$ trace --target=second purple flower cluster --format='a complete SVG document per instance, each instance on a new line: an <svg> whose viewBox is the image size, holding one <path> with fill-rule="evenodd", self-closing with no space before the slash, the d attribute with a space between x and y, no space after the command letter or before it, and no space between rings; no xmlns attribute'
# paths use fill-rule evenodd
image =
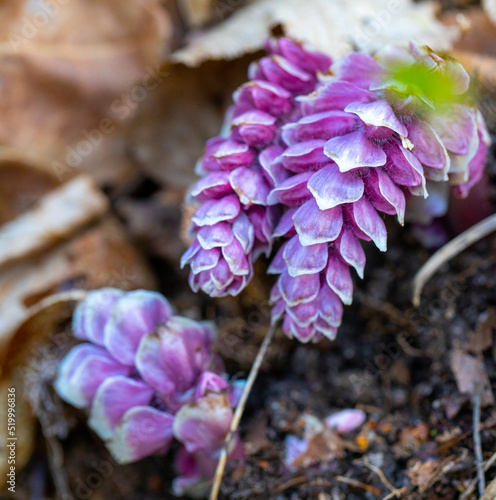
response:
<svg viewBox="0 0 496 500"><path fill-rule="evenodd" d="M120 463L129 463L150 455L167 453L175 440L180 445L175 458L179 475L173 485L176 493L180 494L212 478L226 436L243 382L232 384L225 373L221 359L211 351L216 332L209 322L200 322L174 315L169 302L159 293L142 290L125 292L111 287L89 292L87 298L77 306L73 320L74 335L84 342L73 348L61 362L55 387L59 395L74 406L89 411L89 426L103 439L114 458ZM243 450L237 440L231 457L242 456Z"/></svg>

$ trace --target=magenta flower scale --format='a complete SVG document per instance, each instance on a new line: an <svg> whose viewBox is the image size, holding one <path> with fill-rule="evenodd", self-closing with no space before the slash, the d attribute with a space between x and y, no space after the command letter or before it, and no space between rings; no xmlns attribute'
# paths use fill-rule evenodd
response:
<svg viewBox="0 0 496 500"><path fill-rule="evenodd" d="M141 290L126 292L110 288L89 292L87 297L76 309L73 320L73 330L76 337L84 341L69 352L60 365L55 387L59 395L68 402L89 412L89 425L105 442L113 457L120 463L129 463L151 455L167 453L175 439L180 445L175 461L180 475L174 482L174 491L179 494L211 478L233 415L233 411L242 383L230 384L221 360L210 350L216 334L210 323L195 321L174 315L168 301L158 293ZM242 456L242 449L238 443L231 456Z"/></svg>
<svg viewBox="0 0 496 500"><path fill-rule="evenodd" d="M482 176L489 137L480 113L468 103L469 76L459 63L413 43L407 49L391 48L374 57L361 53L353 53L333 63L324 55L308 51L294 42L283 38L268 44L270 55L253 64L249 71L251 80L234 94L230 137L211 139L200 163L200 171L207 173L192 189L191 194L200 205L192 221L191 231L195 238L182 261L191 265L190 281L195 292L200 289L213 296L239 293L252 276L252 263L261 252L269 253L276 238L282 238L283 242L272 261L268 272L280 275L271 295L274 321L282 318L284 333L303 342L334 339L342 318L343 305L352 303L353 285L350 268L363 278L365 259L362 241L371 241L383 252L387 247L387 233L382 214L396 215L402 225L408 199L414 196L428 197L428 190L440 183L450 183L456 195L463 197Z"/></svg>

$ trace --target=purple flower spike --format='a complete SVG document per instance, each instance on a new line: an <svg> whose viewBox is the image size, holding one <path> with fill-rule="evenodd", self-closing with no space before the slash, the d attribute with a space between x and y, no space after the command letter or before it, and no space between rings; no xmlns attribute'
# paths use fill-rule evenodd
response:
<svg viewBox="0 0 496 500"><path fill-rule="evenodd" d="M208 322L199 322L172 314L172 308L166 299L160 294L143 290L128 292L112 289L103 289L90 292L85 300L78 305L74 314L74 332L77 337L90 341L75 346L61 362L54 386L59 395L69 403L88 412L90 426L105 442L110 452L119 463L129 463L151 455L166 454L175 438L181 444L184 456L179 461L186 467L181 470L177 491L207 482L212 478L217 460L230 424L243 381L230 384L221 359L211 350L216 334L212 324ZM231 238L238 236L245 246L254 236L240 226L247 215L242 214L241 222L235 226L228 226ZM221 231L214 241L225 243ZM242 456L238 439L235 456ZM194 464L194 469L187 471L187 463Z"/></svg>
<svg viewBox="0 0 496 500"><path fill-rule="evenodd" d="M327 55L312 51L289 39L279 39L268 42L269 55L250 68L250 80L234 93L234 105L230 111L231 124L229 137L218 137L209 141L197 169L200 174L207 174L190 189L190 200L201 203L192 219L190 230L195 239L181 261L182 267L189 265L191 269L189 281L194 291L201 290L214 297L238 294L252 280L253 264L261 253L270 254L279 210L270 206L278 204L277 197L269 200L269 193L291 174L285 167L290 163L297 172L299 162L305 166L310 157L317 167L330 161L322 151L322 143L314 143L320 150L313 151L310 143L306 149L298 145L299 150L280 159L286 145L281 139L281 127L300 116L297 98L312 90L317 82L317 74L326 73L332 62ZM341 118L341 128L349 129L356 119L353 114ZM297 137L308 135L307 124L302 124L302 131L286 132ZM294 196L295 187L288 187L287 197Z"/></svg>
<svg viewBox="0 0 496 500"><path fill-rule="evenodd" d="M477 111L459 102L435 102L415 89L404 86L396 93L399 83L390 81L390 68L399 63L434 68L448 81L452 78L454 93L466 92L466 73L459 65L443 59L425 48L412 45L409 51L396 51L394 61L383 58L377 61L365 54L350 54L332 65L332 76L324 76L310 95L298 97L300 112L295 119L284 125L281 136L287 147L279 156L288 173L280 183L275 185L268 197L269 203L286 207L276 234L287 239L275 257L268 272L281 274L272 294L273 322L283 318L283 332L304 342L317 341L324 337L333 339L341 322L342 304L351 304L353 296L353 283L349 268L353 266L361 278L364 272L365 256L359 240L372 241L383 252L387 247L387 233L382 214L396 215L400 224L404 222L407 200L410 196L427 196L429 191L438 192L432 184L448 181L455 186L455 194L463 196L482 174L487 145L484 122ZM291 232L288 216L292 218L297 235ZM318 153L324 153L331 162L322 161ZM424 202L422 214L431 210Z"/></svg>
<svg viewBox="0 0 496 500"><path fill-rule="evenodd" d="M284 333L303 342L315 342L325 337L334 339L341 321L344 304L351 304L353 297L353 281L350 268L354 268L360 278L364 276L365 256L361 241L372 241L381 252L387 250L387 231L383 216L394 215L402 225L406 217L426 224L446 210L449 183L456 196L464 197L482 176L489 139L481 113L470 105L465 95L469 86L469 76L460 64L437 54L428 47L413 43L407 48L386 48L375 57L362 53L352 53L332 63L330 59L286 38L267 41L268 56L251 65L249 75L252 80L235 92L235 104L231 110L231 136L208 141L200 171L229 171L229 176L205 177L192 188L191 193L202 204L193 218L192 232L196 237L182 261L191 265L190 284L196 292L201 289L212 296L238 293L251 280L253 260L262 252L268 253L277 238L282 238L267 273L280 275L272 291L273 321L282 320ZM221 221L232 226L245 212L253 226L253 239L241 249L225 228L206 227L208 217L215 219L228 198L233 205L236 197L240 210L229 212ZM219 149L243 156L244 165L231 160L226 167L216 161ZM248 166L248 149L253 155Z"/></svg>

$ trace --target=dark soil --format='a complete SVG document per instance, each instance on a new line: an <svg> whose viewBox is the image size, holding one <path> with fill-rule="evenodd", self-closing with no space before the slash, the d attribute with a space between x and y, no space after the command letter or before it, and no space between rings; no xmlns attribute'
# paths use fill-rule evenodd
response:
<svg viewBox="0 0 496 500"><path fill-rule="evenodd" d="M392 486L400 490L402 499L456 499L476 476L473 442L472 395L460 393L450 363L451 353L457 349L483 361L492 387L496 387L496 351L491 340L496 322L496 237L489 237L464 252L439 271L426 286L418 310L411 305L411 285L414 274L430 254L415 240L409 227L402 230L391 221L388 253L381 254L371 246L367 248L368 258L365 281L356 280L355 303L347 309L336 341L304 346L281 337L276 339L250 398L241 428L248 450L246 464L228 464L221 491L221 498L236 500L261 499L372 499L388 497ZM85 427L83 414L65 406L66 416L76 422L67 440L63 441L64 472L75 499L137 499L150 500L172 498L170 483L174 473L167 457L155 457L127 466L118 466L110 457L98 438ZM194 294L185 286L186 279L164 260L153 257L154 252L147 247L162 287L182 313L198 317L202 315L215 319L220 327L219 348L232 374L245 376L267 326L266 298L270 285L266 278L256 277L251 287L238 299L211 300ZM309 413L321 418L341 408L362 408L367 414L367 422L346 440L354 444L353 451L346 451L344 457L299 470L289 470L284 463L284 439L289 434L302 435L302 414ZM46 445L40 431L37 452L19 479L18 499L56 498L46 455ZM484 458L489 458L496 448L496 414L490 406L481 412L481 435ZM171 230L171 218L179 226L179 213L169 212L167 231ZM487 479L496 476L496 466L487 472Z"/></svg>

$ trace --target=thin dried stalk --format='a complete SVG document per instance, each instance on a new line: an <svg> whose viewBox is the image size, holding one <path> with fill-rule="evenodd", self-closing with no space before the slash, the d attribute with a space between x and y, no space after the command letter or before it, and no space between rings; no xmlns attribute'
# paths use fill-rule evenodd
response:
<svg viewBox="0 0 496 500"><path fill-rule="evenodd" d="M480 240L492 232L496 231L496 214L494 214L478 223L461 234L445 245L434 254L430 258L415 275L414 282L413 305L419 307L422 289L430 278L435 274L440 267L474 243Z"/></svg>
<svg viewBox="0 0 496 500"><path fill-rule="evenodd" d="M257 376L264 358L277 329L277 323L273 323L270 327L261 345L251 369L241 396L235 411L231 422L230 429L226 437L224 445L220 455L219 460L215 474L209 500L217 500L228 455L230 448L231 441L237 430L245 408L248 398Z"/></svg>

